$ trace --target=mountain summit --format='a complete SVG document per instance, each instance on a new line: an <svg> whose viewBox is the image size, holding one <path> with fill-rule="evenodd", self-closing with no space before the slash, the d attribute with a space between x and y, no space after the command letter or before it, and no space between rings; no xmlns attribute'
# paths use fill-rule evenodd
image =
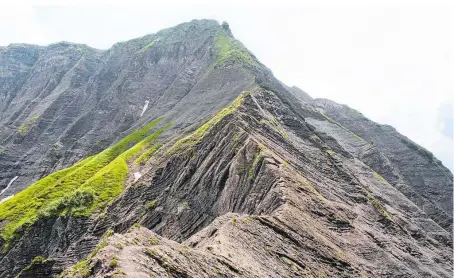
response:
<svg viewBox="0 0 454 278"><path fill-rule="evenodd" d="M452 277L452 231L453 175L432 154L389 126L374 123L355 110L326 99L314 99L300 89L284 85L240 42L234 38L228 24L209 20L195 20L147 36L116 44L106 51L66 42L44 46L15 44L0 48L0 246L0 277L331 277Z"/></svg>

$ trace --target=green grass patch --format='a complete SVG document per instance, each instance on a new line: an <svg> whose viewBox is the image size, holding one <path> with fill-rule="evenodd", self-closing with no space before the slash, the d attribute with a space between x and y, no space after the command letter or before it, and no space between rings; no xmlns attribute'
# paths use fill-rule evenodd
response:
<svg viewBox="0 0 454 278"><path fill-rule="evenodd" d="M241 137L247 132L241 128L240 129L239 127L240 131L234 135L233 140L235 144L236 145Z"/></svg>
<svg viewBox="0 0 454 278"><path fill-rule="evenodd" d="M262 150L259 145L258 153L254 156L254 159L251 168L249 170L249 177L254 178L254 173L258 163L260 160L262 156Z"/></svg>
<svg viewBox="0 0 454 278"><path fill-rule="evenodd" d="M106 239L110 237L114 234L114 230L111 228L110 228L104 233L103 238L104 239Z"/></svg>
<svg viewBox="0 0 454 278"><path fill-rule="evenodd" d="M378 200L377 200L373 197L371 193L367 192L367 196L369 200L374 207L383 217L392 222L392 218L391 217Z"/></svg>
<svg viewBox="0 0 454 278"><path fill-rule="evenodd" d="M260 123L268 126L269 127L274 131L279 134L286 139L288 139L289 136L288 135L273 115L272 117L271 115L270 120L266 119L262 119L261 118Z"/></svg>
<svg viewBox="0 0 454 278"><path fill-rule="evenodd" d="M385 178L378 173L374 171L373 174L374 177L378 180L382 182L387 182Z"/></svg>
<svg viewBox="0 0 454 278"><path fill-rule="evenodd" d="M156 41L154 39L152 42L146 45L137 52L139 53L143 53L147 51L147 50L155 45Z"/></svg>
<svg viewBox="0 0 454 278"><path fill-rule="evenodd" d="M141 152L145 149L149 148L144 152L134 161L134 165L137 166L149 160L154 153L159 149L161 145L159 144L153 144L156 140L161 134L162 133L174 124L175 123L170 123L165 126L159 129L154 133L149 136L140 142L133 148L130 150L128 150L127 156L131 157L136 155ZM150 147L148 146L153 145Z"/></svg>
<svg viewBox="0 0 454 278"><path fill-rule="evenodd" d="M34 125L37 120L38 120L40 116L39 114L35 114L28 120L20 125L18 129L18 133L22 136L25 136L31 129Z"/></svg>
<svg viewBox="0 0 454 278"><path fill-rule="evenodd" d="M162 127L152 134L145 138L129 149L125 152L121 154L122 158L127 161L133 157L135 157L152 143L166 130L171 126L174 124L172 123L168 123L168 124L163 127ZM162 119L158 119L159 121Z"/></svg>
<svg viewBox="0 0 454 278"><path fill-rule="evenodd" d="M92 204L95 197L95 191L90 188L84 188L76 190L73 194L65 195L61 198L57 199L46 206L42 209L38 211L38 218L43 218L48 217L53 215L57 215L62 212L68 212L74 214L82 213L83 210L88 206Z"/></svg>
<svg viewBox="0 0 454 278"><path fill-rule="evenodd" d="M151 236L148 241L150 245L158 245L160 243L159 239L155 236Z"/></svg>
<svg viewBox="0 0 454 278"><path fill-rule="evenodd" d="M191 149L191 147L195 145L201 141L208 130L220 122L223 118L232 113L242 104L246 95L250 94L250 92L244 92L238 97L229 105L216 114L216 115L204 124L191 134L183 138L178 141L168 150L167 149L166 155L170 155L182 151L187 151Z"/></svg>
<svg viewBox="0 0 454 278"><path fill-rule="evenodd" d="M35 267L41 265L42 265L48 261L48 260L40 256L35 256L31 263L31 264L24 268L23 271L27 271L31 270Z"/></svg>
<svg viewBox="0 0 454 278"><path fill-rule="evenodd" d="M218 54L218 58L215 64L219 64L223 63L227 61L235 61L245 63L253 66L257 65L257 63L248 50L247 50L242 43L229 36L226 31L220 30L217 34L215 38L215 48Z"/></svg>
<svg viewBox="0 0 454 278"><path fill-rule="evenodd" d="M122 192L125 181L128 175L128 168L127 161L148 146L148 143L155 139L162 131L161 129L147 137L150 130L163 119L162 118L155 120L96 155L87 158L68 168L56 172L36 182L10 199L0 203L0 209L1 237L7 242L2 248L3 252L8 250L11 242L18 238L27 228L41 218L45 217L68 214L76 216L87 216L106 207L110 202Z"/></svg>
<svg viewBox="0 0 454 278"><path fill-rule="evenodd" d="M380 214L389 220L391 220L391 218L387 212L383 207L378 200L375 199L371 200L371 202L372 204Z"/></svg>
<svg viewBox="0 0 454 278"><path fill-rule="evenodd" d="M155 200L157 199L153 200L147 203L145 206L146 209L150 209L154 208L155 204L156 206L157 200Z"/></svg>
<svg viewBox="0 0 454 278"><path fill-rule="evenodd" d="M358 139L358 140L364 142L362 143L367 143L363 138L356 134L350 131L352 135Z"/></svg>
<svg viewBox="0 0 454 278"><path fill-rule="evenodd" d="M121 269L118 269L113 273L112 278L126 277L124 276L126 276L126 272L125 271Z"/></svg>
<svg viewBox="0 0 454 278"><path fill-rule="evenodd" d="M151 257L155 257L157 254L157 253L154 249L146 248L144 252L145 254Z"/></svg>
<svg viewBox="0 0 454 278"><path fill-rule="evenodd" d="M145 163L150 160L153 155L161 146L161 144L155 144L152 146L144 152L134 161L134 165L137 166L138 166Z"/></svg>
<svg viewBox="0 0 454 278"><path fill-rule="evenodd" d="M108 243L106 240L102 240L96 247L88 256L87 258L79 262L72 268L71 273L73 275L77 274L81 274L83 276L81 277L86 277L90 275L92 271L92 269L91 262L94 257L100 250L108 245Z"/></svg>
<svg viewBox="0 0 454 278"><path fill-rule="evenodd" d="M118 259L117 257L113 257L110 262L109 265L109 267L113 268L117 267L118 263Z"/></svg>

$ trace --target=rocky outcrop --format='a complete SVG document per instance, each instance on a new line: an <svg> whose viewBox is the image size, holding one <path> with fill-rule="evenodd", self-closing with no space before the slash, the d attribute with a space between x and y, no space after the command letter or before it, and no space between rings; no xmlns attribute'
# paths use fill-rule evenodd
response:
<svg viewBox="0 0 454 278"><path fill-rule="evenodd" d="M143 115L145 101L137 105L136 118L120 131L100 113L78 123L81 129L86 128L90 118L90 131L79 135L89 142L97 128L115 136L138 130L102 152L35 183L9 200L0 203L0 225L1 237L0 277L144 277L320 277L452 277L452 227L444 217L453 215L445 203L453 186L442 181L443 177L452 180L452 174L433 157L431 173L420 177L417 183L409 175L410 169L418 169L416 162L430 164L430 154L420 147L408 147L397 132L372 132L377 125L349 109L329 101L315 100L297 88L289 88L278 81L238 42L233 39L227 25L204 21L197 21L139 39L148 42L138 50L151 55L126 64L124 56L137 50L135 41L113 46L108 57L117 68L110 73L99 71L90 80L99 78L100 84L89 82L91 104L108 111L97 99L111 98L121 112L125 103L133 103L133 95L149 87L143 84L133 90L134 82L116 83L113 72L123 73L130 78L145 79L133 68L143 62L159 60L147 84L161 85L164 67L171 73L176 62L183 71L168 86L149 99ZM184 63L193 36L202 43L190 64L201 68L189 70ZM422 183L436 183L438 191L425 192ZM398 138L407 148L390 148L392 138ZM125 119L109 111L112 120ZM125 89L126 95L113 93L119 88ZM195 85L188 76L197 76ZM149 49L164 44L154 52ZM405 188L416 193L410 196ZM131 73L125 74L124 64ZM84 145L79 142L77 146L84 150ZM28 195L34 201L27 204ZM59 163L66 161L63 154ZM94 51L95 55L108 55Z"/></svg>

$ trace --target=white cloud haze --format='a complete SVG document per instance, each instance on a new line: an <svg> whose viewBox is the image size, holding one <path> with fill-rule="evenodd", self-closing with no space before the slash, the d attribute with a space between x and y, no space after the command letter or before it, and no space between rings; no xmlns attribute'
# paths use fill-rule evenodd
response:
<svg viewBox="0 0 454 278"><path fill-rule="evenodd" d="M134 38L196 18L210 18L228 22L235 37L244 43L278 78L288 85L296 85L314 97L328 98L358 110L371 119L380 123L393 125L400 132L432 152L453 171L452 107L454 91L454 37L453 7L439 4L413 5L382 4L330 5L313 3L297 5L189 5L117 6L111 7L104 5L53 7L0 7L0 45L23 42L43 45L63 40L90 45L97 48L106 49L116 42Z"/></svg>

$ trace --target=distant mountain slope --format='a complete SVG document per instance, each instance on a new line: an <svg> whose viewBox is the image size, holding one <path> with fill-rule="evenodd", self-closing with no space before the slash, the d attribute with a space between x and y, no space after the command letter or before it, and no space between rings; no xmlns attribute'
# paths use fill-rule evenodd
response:
<svg viewBox="0 0 454 278"><path fill-rule="evenodd" d="M1 160L5 187L15 176L19 176L5 192L18 194L0 202L0 277L158 277L452 277L452 175L432 154L389 127L373 123L356 111L328 100L313 99L299 88L285 86L240 43L234 39L226 23L202 20L179 25L142 38L118 44L105 52L67 43L45 47L15 45L4 48L1 57L11 64L1 77L8 101L2 113L0 137L5 142ZM56 78L50 71L67 72Z"/></svg>
<svg viewBox="0 0 454 278"><path fill-rule="evenodd" d="M447 230L452 231L453 219L453 194L452 189L453 177L451 172L437 159L430 152L399 133L391 126L377 124L366 118L360 113L344 105L340 105L331 101L319 99L315 101L315 106L326 113L327 117L332 118L336 125L341 125L359 136L369 143L366 147L362 146L358 148L352 147L352 152L356 152L365 163L384 177L389 182L416 204L428 215Z"/></svg>

